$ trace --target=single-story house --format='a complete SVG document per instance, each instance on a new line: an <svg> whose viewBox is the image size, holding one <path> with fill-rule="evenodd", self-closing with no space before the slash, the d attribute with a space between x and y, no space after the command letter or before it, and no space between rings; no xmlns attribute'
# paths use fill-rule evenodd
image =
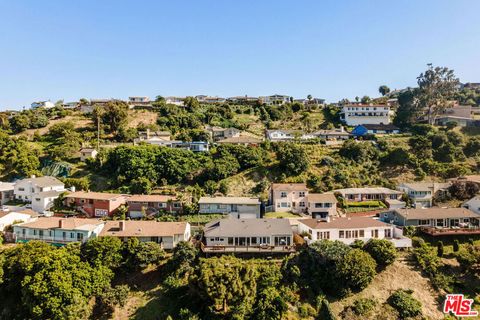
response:
<svg viewBox="0 0 480 320"><path fill-rule="evenodd" d="M242 197L201 197L198 202L199 206L199 213L206 214L219 213L224 214L228 214L235 218L241 219L260 218L260 211L261 203L258 198Z"/></svg>
<svg viewBox="0 0 480 320"><path fill-rule="evenodd" d="M363 136L369 134L396 134L400 133L400 129L397 127L391 124L360 124L362 125L358 125L352 130L351 134L355 136Z"/></svg>
<svg viewBox="0 0 480 320"><path fill-rule="evenodd" d="M340 193L343 198L348 201L358 202L361 201L382 200L393 199L399 200L403 194L403 192L383 187L367 187L363 188L353 188L339 189L332 191L335 193Z"/></svg>
<svg viewBox="0 0 480 320"><path fill-rule="evenodd" d="M207 126L206 129L209 133L213 141L217 141L230 138L239 137L240 137L241 131L241 130L232 127L228 128L225 128L213 126Z"/></svg>
<svg viewBox="0 0 480 320"><path fill-rule="evenodd" d="M97 217L112 216L121 205L125 204L128 197L127 195L108 193L78 191L69 194L65 196L65 206L71 206L91 217Z"/></svg>
<svg viewBox="0 0 480 320"><path fill-rule="evenodd" d="M99 236L102 237L108 236L120 238L122 241L126 241L131 238L136 238L143 242L153 242L161 244L164 249L172 250L180 241L188 241L191 235L190 224L187 222L166 222L148 221L123 220L119 221L107 221Z"/></svg>
<svg viewBox="0 0 480 320"><path fill-rule="evenodd" d="M224 139L217 141L217 144L232 144L250 146L248 145L254 146L259 145L262 141L259 139L253 137L245 136L240 136L236 137L232 137Z"/></svg>
<svg viewBox="0 0 480 320"><path fill-rule="evenodd" d="M98 153L96 149L92 148L82 148L80 151L80 159L81 161L85 161L87 159L92 158L96 158L96 157Z"/></svg>
<svg viewBox="0 0 480 320"><path fill-rule="evenodd" d="M58 245L63 245L72 242L84 242L91 238L97 237L100 233L104 226L105 222L97 219L66 218L52 217L41 217L33 221L14 225L13 227L16 238L16 242L27 242L33 240L39 240Z"/></svg>
<svg viewBox="0 0 480 320"><path fill-rule="evenodd" d="M346 131L345 131L343 126L339 127L341 128L337 128L329 130L319 130L309 134L304 134L301 139L310 139L317 138L327 140L347 140L351 135Z"/></svg>
<svg viewBox="0 0 480 320"><path fill-rule="evenodd" d="M36 219L39 215L38 213L34 211L29 209L24 209L26 210L14 211L0 211L0 231L4 231L6 227L13 225L15 223L29 222Z"/></svg>
<svg viewBox="0 0 480 320"><path fill-rule="evenodd" d="M401 230L390 224L368 217L334 217L325 219L298 219L299 224L298 228L299 234L308 234L309 238L309 242L325 239L332 240L337 240L349 245L358 240L367 241L371 239L386 239L390 240L398 247L411 247L411 240L407 238L403 237Z"/></svg>
<svg viewBox="0 0 480 320"><path fill-rule="evenodd" d="M132 195L127 199L127 203L129 212L129 216L132 218L139 218L145 215L150 215L155 214L161 211L164 211L172 213L178 213L182 211L182 203L176 196L168 195Z"/></svg>
<svg viewBox="0 0 480 320"><path fill-rule="evenodd" d="M236 252L241 253L249 252L256 253L269 253L276 252L280 253L291 252L295 250L293 246L293 233L288 219L237 219L228 218L209 222L204 229L204 245L202 248L204 252L213 253L232 253Z"/></svg>

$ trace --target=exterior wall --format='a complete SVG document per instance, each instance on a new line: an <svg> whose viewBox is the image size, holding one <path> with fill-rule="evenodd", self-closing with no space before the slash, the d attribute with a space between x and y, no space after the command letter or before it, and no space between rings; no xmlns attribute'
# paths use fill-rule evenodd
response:
<svg viewBox="0 0 480 320"><path fill-rule="evenodd" d="M14 190L15 197L16 199L23 200L28 202L32 202L32 196L37 193L49 191L65 191L64 184L54 185L49 186L45 187L39 187L27 180L21 180L16 183Z"/></svg>
<svg viewBox="0 0 480 320"><path fill-rule="evenodd" d="M69 206L72 205L78 209L85 212L87 214L92 217L101 217L106 215L111 216L118 208L120 206L125 203L125 197L119 197L114 200L98 200L94 199L72 198L67 198L65 203Z"/></svg>
<svg viewBox="0 0 480 320"><path fill-rule="evenodd" d="M279 131L274 131L268 132L267 136L268 140L273 141L280 141L291 140L295 138L295 136L289 132L286 132L278 130Z"/></svg>
<svg viewBox="0 0 480 320"><path fill-rule="evenodd" d="M326 218L327 214L329 216L336 216L337 214L336 203L311 202L308 202L308 212L312 217L313 218Z"/></svg>
<svg viewBox="0 0 480 320"><path fill-rule="evenodd" d="M98 152L95 150L91 151L93 152L81 152L80 160L83 161L84 161L89 158L95 158L97 156Z"/></svg>
<svg viewBox="0 0 480 320"><path fill-rule="evenodd" d="M361 240L365 242L373 238L379 239L392 238L394 235L394 226L378 227L361 228L345 229L313 229L309 227L302 223L299 223L298 230L299 228L299 233L308 233L311 237L311 241L315 241L324 239L328 239L333 241L338 240L346 244L352 244L356 240Z"/></svg>
<svg viewBox="0 0 480 320"><path fill-rule="evenodd" d="M290 212L290 211L298 213L303 212L307 209L308 201L307 197L308 195L308 189L298 191L293 191L271 190L271 202L275 211L278 212Z"/></svg>
<svg viewBox="0 0 480 320"><path fill-rule="evenodd" d="M4 229L8 226L12 225L14 222L19 221L28 222L34 219L36 219L29 216L31 215L14 212L10 212L10 213L0 218L0 231L4 231Z"/></svg>
<svg viewBox="0 0 480 320"><path fill-rule="evenodd" d="M91 238L97 237L103 228L104 224L100 224L96 229L92 231L80 230L72 230L55 228L51 229L38 229L32 228L22 227L22 225L14 225L14 232L16 236L17 242L21 242L33 240L42 240L46 242L64 244L72 242L84 242Z"/></svg>
<svg viewBox="0 0 480 320"><path fill-rule="evenodd" d="M415 208L427 208L432 206L433 197L431 191L416 191L411 189L407 187L400 186L399 185L398 190L403 192L407 194L408 196L412 201Z"/></svg>
<svg viewBox="0 0 480 320"><path fill-rule="evenodd" d="M463 206L464 207L478 214L480 214L480 197L476 198L474 198L466 202Z"/></svg>
<svg viewBox="0 0 480 320"><path fill-rule="evenodd" d="M10 190L6 191L1 191L0 194L0 205L2 205L14 199L14 192L13 190Z"/></svg>
<svg viewBox="0 0 480 320"><path fill-rule="evenodd" d="M390 124L390 108L387 106L344 106L342 110L343 121L350 126L355 126L363 124Z"/></svg>
<svg viewBox="0 0 480 320"><path fill-rule="evenodd" d="M34 195L33 194L33 198L31 202L32 204L32 210L41 213L50 209L54 206L54 200L58 198L58 196L50 197L42 197Z"/></svg>
<svg viewBox="0 0 480 320"><path fill-rule="evenodd" d="M363 193L348 194L344 193L346 194L342 194L342 196L345 200L355 202L365 201L376 200L397 199L398 199L402 196L398 194L385 194L381 193L375 194L361 194Z"/></svg>

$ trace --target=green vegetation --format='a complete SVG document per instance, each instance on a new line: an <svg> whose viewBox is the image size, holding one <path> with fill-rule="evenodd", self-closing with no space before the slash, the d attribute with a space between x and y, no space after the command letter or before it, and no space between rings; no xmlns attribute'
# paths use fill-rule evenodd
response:
<svg viewBox="0 0 480 320"><path fill-rule="evenodd" d="M403 290L398 290L390 296L389 301L390 305L396 309L402 319L406 319L415 317L421 314L421 310L422 306L420 302L413 297L411 291Z"/></svg>

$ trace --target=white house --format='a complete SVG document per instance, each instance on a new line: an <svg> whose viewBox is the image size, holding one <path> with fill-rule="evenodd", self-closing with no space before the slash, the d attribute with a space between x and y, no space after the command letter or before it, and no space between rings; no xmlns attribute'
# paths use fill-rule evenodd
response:
<svg viewBox="0 0 480 320"><path fill-rule="evenodd" d="M290 183L292 184L284 183L273 183L271 187L269 194L269 204L273 206L273 210L277 212L294 212L296 213L305 212L307 205L307 197L309 192L307 187L305 183Z"/></svg>
<svg viewBox="0 0 480 320"><path fill-rule="evenodd" d="M15 185L14 192L15 199L21 200L32 204L32 209L37 212L43 213L52 207L54 201L62 192L66 191L64 184L56 178L51 176L37 177L33 176L28 178L17 181Z"/></svg>
<svg viewBox="0 0 480 320"><path fill-rule="evenodd" d="M87 159L92 158L96 158L96 157L98 153L96 149L92 148L82 148L80 151L80 159L81 161L85 161Z"/></svg>
<svg viewBox="0 0 480 320"><path fill-rule="evenodd" d="M0 205L3 205L8 202L14 199L14 183L2 182L0 182Z"/></svg>
<svg viewBox="0 0 480 320"><path fill-rule="evenodd" d="M181 97L169 96L170 97L166 97L165 100L166 104L171 104L179 106L184 106L184 103L185 97Z"/></svg>
<svg viewBox="0 0 480 320"><path fill-rule="evenodd" d="M265 104L268 105L282 105L290 102L291 97L290 96L276 94L269 96L265 96L259 97L260 102Z"/></svg>
<svg viewBox="0 0 480 320"><path fill-rule="evenodd" d="M389 124L391 121L392 112L389 106L385 105L353 105L349 104L342 107L341 114L341 120L345 122L349 126L355 126L365 124Z"/></svg>
<svg viewBox="0 0 480 320"><path fill-rule="evenodd" d="M38 217L38 213L34 212L33 210L25 209L26 210L16 211L0 211L0 231L4 231L6 227L7 227L16 223L29 222L34 220Z"/></svg>
<svg viewBox="0 0 480 320"><path fill-rule="evenodd" d="M392 225L367 217L336 217L324 219L299 219L298 230L300 234L308 234L310 238L309 242L325 239L332 240L337 240L349 245L356 240L361 240L365 242L371 239L387 239L393 242L396 247L411 247L411 240L407 238L403 237L401 230Z"/></svg>
<svg viewBox="0 0 480 320"><path fill-rule="evenodd" d="M312 216L312 218L325 218L335 216L337 215L337 200L334 194L328 193L309 193L307 196L307 201L308 205L306 210L308 214Z"/></svg>
<svg viewBox="0 0 480 320"><path fill-rule="evenodd" d="M41 108L46 109L50 109L55 107L55 104L50 101L37 101L39 102L35 102L31 103L31 108L34 109Z"/></svg>
<svg viewBox="0 0 480 320"><path fill-rule="evenodd" d="M241 219L252 218L260 218L260 209L261 203L258 198L240 197L201 197L198 202L199 206L199 213L205 214L214 213L228 214L235 218Z"/></svg>
<svg viewBox="0 0 480 320"><path fill-rule="evenodd" d="M272 142L285 141L290 141L296 138L296 137L300 138L301 137L303 133L299 131L289 130L284 130L276 129L274 130L266 130L266 139L272 141Z"/></svg>
<svg viewBox="0 0 480 320"><path fill-rule="evenodd" d="M480 195L477 195L463 204L462 206L478 214L480 214Z"/></svg>

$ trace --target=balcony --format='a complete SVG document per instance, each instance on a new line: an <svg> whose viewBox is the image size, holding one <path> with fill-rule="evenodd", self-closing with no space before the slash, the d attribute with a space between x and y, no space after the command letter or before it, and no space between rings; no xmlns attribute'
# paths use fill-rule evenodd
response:
<svg viewBox="0 0 480 320"><path fill-rule="evenodd" d="M68 238L58 237L43 236L35 235L21 236L23 235L16 235L15 237L15 241L18 242L25 242L37 240L39 241L43 241L48 243L65 244L71 243L74 242L81 242L83 243L87 241L87 239Z"/></svg>
<svg viewBox="0 0 480 320"><path fill-rule="evenodd" d="M480 228L479 226L475 226L471 225L473 226L463 227L452 227L448 228L438 227L420 227L420 230L424 233L428 234L432 236L439 236L462 235L480 235Z"/></svg>
<svg viewBox="0 0 480 320"><path fill-rule="evenodd" d="M211 246L207 246L202 243L201 248L204 253L260 253L258 254L267 253L292 253L296 251L295 246L275 246L271 245L259 246L225 246L219 245Z"/></svg>

